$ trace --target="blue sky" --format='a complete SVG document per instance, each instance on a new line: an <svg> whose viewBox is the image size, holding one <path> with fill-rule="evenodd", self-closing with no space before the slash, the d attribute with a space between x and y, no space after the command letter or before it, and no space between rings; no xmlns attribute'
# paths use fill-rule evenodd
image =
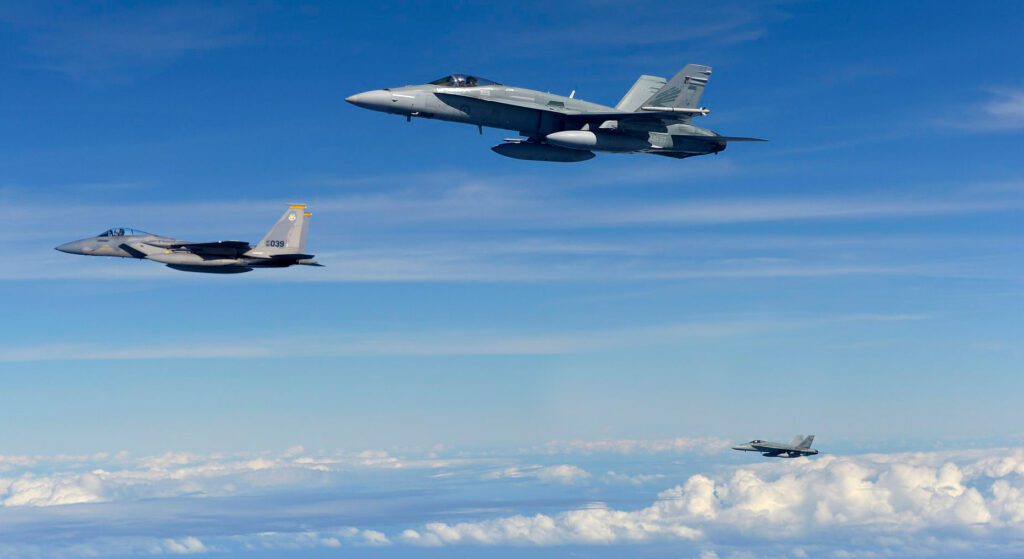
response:
<svg viewBox="0 0 1024 559"><path fill-rule="evenodd" d="M2 488L9 554L241 553L253 533L284 533L264 554L334 553L330 538L382 557L463 554L442 536L425 549L401 533L431 534L428 522L483 523L499 532L510 515L557 515L601 502L610 510L641 512L672 487L700 486L702 476L729 489L753 461L724 452L724 442L813 431L830 458L819 466L753 466L760 482L818 487L821 471L886 485L887 467L916 472L920 488L956 488L955 505L878 503L921 521L901 526L900 537L965 525L955 538L1007 553L1021 546L1017 470L980 466L976 448L995 448L1003 463L1019 460L1022 314L1024 67L1020 8L1014 2L963 3L672 3L651 12L613 3L154 4L129 3L0 3L0 236L13 255L0 264L0 296L5 310L0 343ZM681 161L603 154L584 164L557 165L504 159L487 149L512 133L363 112L342 101L356 91L427 81L458 71L613 105L640 74L671 75L689 61L714 66L703 124L725 135L765 137L770 143L733 145L723 154ZM309 246L326 268L265 270L234 277L184 274L150 263L67 256L51 247L118 225L196 240L259 239L288 202L307 202L314 213ZM874 552L874 536L807 512L807 527L825 521L827 538L809 529L770 537L729 516L750 504L722 489L721 515L742 528L730 532L704 517L669 515L666 526L700 528L699 538L673 531L603 543L554 531L524 548L509 540L463 540L500 556L583 555L633 554L738 557L765 541L809 547L807 553ZM248 501L334 511L313 495L319 487L342 501L384 485L418 494L414 503L383 491L378 516L329 512L315 518L239 516ZM66 515L92 517L97 537L33 549L31 536ZM198 511L216 499L233 532L161 521L160 510ZM422 465L396 473L348 459L366 450ZM601 455L546 445L552 441L606 442L617 450ZM125 510L141 519L131 531L114 530ZM418 460L465 458L452 472ZM152 461L182 455L178 474ZM458 489L437 486L437 472L459 478ZM311 460L337 456L317 479ZM808 511L778 505L783 523ZM656 441L702 441L682 450ZM272 466L230 465L263 456ZM97 468L113 473L99 482L88 476ZM194 476L217 484L167 482ZM990 515L978 517L974 490ZM963 475L951 482L947 462ZM630 443L649 450L622 454Z"/></svg>

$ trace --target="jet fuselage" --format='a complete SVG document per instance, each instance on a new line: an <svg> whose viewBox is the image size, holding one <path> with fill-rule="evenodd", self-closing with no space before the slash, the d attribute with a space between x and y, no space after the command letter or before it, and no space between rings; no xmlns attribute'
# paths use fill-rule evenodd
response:
<svg viewBox="0 0 1024 559"><path fill-rule="evenodd" d="M707 109L667 106L638 106L623 110L623 102L616 108L567 96L503 85L476 77L455 74L430 83L373 90L349 96L346 101L361 108L413 118L433 119L515 131L526 138L513 139L492 148L497 153L512 158L553 161L582 161L593 157L593 152L632 153L652 153L679 158L716 153L725 149L727 141L750 140L746 138L724 138L712 131L689 124L690 117L707 113ZM710 70L690 65L685 70L695 75L710 75ZM640 80L660 80L656 85L666 84L664 79L645 76ZM671 88L669 101L679 95L677 88Z"/></svg>

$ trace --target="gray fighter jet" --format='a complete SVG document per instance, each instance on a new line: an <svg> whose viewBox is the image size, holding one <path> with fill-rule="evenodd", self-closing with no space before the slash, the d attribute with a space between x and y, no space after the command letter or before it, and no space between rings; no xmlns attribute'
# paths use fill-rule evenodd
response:
<svg viewBox="0 0 1024 559"><path fill-rule="evenodd" d="M56 250L72 254L144 259L162 263L173 269L182 271L225 274L249 272L255 268L277 268L299 265L321 266L305 250L310 213L306 211L306 205L290 205L284 214L255 247L243 241L188 242L127 228L113 228L95 237L75 241L58 246Z"/></svg>
<svg viewBox="0 0 1024 559"><path fill-rule="evenodd" d="M517 159L568 162L584 161L595 157L593 152L632 153L648 153L681 159L723 151L729 142L746 141L765 141L757 138L727 137L690 124L692 118L708 114L709 110L698 105L711 73L711 67L689 64L669 81L662 77L642 75L614 108L577 99L574 92L567 97L533 90L509 86L471 75L453 74L423 85L413 85L369 91L350 96L345 101L362 108L405 116L410 122L412 117L429 118L476 125L482 134L483 126L517 131L524 138L512 138L492 148L497 154Z"/></svg>
<svg viewBox="0 0 1024 559"><path fill-rule="evenodd" d="M818 451L810 448L814 438L814 434L805 438L801 435L797 435L790 445L760 440L753 440L748 443L732 447L735 450L751 452L759 452L766 457L780 457L793 458L802 456L817 455Z"/></svg>

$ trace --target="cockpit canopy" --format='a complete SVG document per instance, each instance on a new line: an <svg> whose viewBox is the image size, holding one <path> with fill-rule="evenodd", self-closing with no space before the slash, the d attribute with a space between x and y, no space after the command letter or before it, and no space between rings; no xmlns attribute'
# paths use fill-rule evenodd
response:
<svg viewBox="0 0 1024 559"><path fill-rule="evenodd" d="M451 87L471 87L497 85L502 85L496 82L475 76L462 74L454 74L429 82L431 85L435 85Z"/></svg>
<svg viewBox="0 0 1024 559"><path fill-rule="evenodd" d="M143 231L129 228L118 227L116 228L111 228L97 236L100 237L112 237L135 236L147 236L152 234Z"/></svg>
<svg viewBox="0 0 1024 559"><path fill-rule="evenodd" d="M748 444L759 444L765 442L762 440L753 440Z"/></svg>

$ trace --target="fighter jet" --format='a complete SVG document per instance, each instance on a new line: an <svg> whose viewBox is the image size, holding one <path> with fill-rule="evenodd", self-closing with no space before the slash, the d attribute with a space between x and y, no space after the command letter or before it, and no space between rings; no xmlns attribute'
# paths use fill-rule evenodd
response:
<svg viewBox="0 0 1024 559"><path fill-rule="evenodd" d="M150 260L165 264L170 268L181 271L228 274L249 272L255 268L278 268L296 265L321 266L305 250L310 213L306 211L306 205L295 204L289 206L284 214L255 247L244 241L188 242L128 228L112 228L97 236L67 243L55 248L59 251L72 254L96 256L108 256Z"/></svg>
<svg viewBox="0 0 1024 559"><path fill-rule="evenodd" d="M491 149L498 154L517 159L565 162L585 161L594 157L594 152L625 153L648 153L680 159L724 151L729 142L765 141L757 138L729 137L690 124L692 119L710 113L698 104L712 71L708 66L689 64L670 80L661 77L642 75L614 108L577 99L574 90L568 97L506 85L471 75L453 74L422 85L413 85L369 91L349 96L346 101L361 108L401 115L409 121L414 117L473 124L482 132L484 126L516 131L524 137L508 139Z"/></svg>
<svg viewBox="0 0 1024 559"><path fill-rule="evenodd" d="M760 440L753 440L745 444L732 447L734 450L745 451L759 452L766 457L778 457L793 458L802 456L817 455L818 451L810 448L814 438L814 434L805 438L801 435L797 435L790 444L777 443Z"/></svg>

